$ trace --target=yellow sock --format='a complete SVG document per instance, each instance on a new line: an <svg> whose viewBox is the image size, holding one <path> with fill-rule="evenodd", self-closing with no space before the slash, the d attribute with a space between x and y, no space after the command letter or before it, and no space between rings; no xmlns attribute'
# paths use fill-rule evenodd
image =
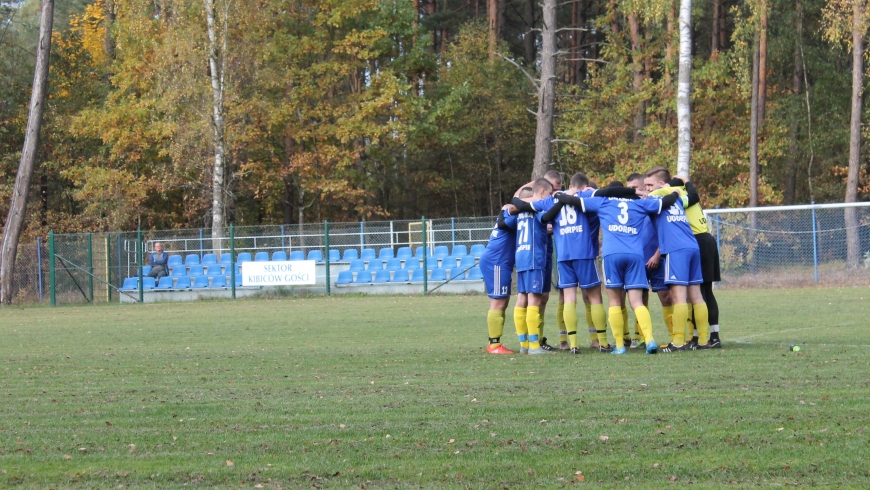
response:
<svg viewBox="0 0 870 490"><path fill-rule="evenodd" d="M526 313L526 323L528 330L529 349L531 350L540 348L540 328L543 324L539 308L538 306L528 306Z"/></svg>
<svg viewBox="0 0 870 490"><path fill-rule="evenodd" d="M529 345L528 338L527 321L526 323L527 310L526 308L514 307L514 321L517 334L521 347L527 349Z"/></svg>
<svg viewBox="0 0 870 490"><path fill-rule="evenodd" d="M674 310L673 306L663 306L662 309L663 317L666 327L668 331L669 335L672 335L673 329L673 310Z"/></svg>
<svg viewBox="0 0 870 490"><path fill-rule="evenodd" d="M694 314L693 308L687 304L688 313L686 328L686 332L685 337L686 341L690 340L694 337L693 333L695 329Z"/></svg>
<svg viewBox="0 0 870 490"><path fill-rule="evenodd" d="M677 347L682 346L685 342L685 335L688 316L688 306L686 303L674 304L673 321L673 330L672 341L673 345Z"/></svg>
<svg viewBox="0 0 870 490"><path fill-rule="evenodd" d="M648 308L645 306L641 306L633 310L634 311L638 324L643 336L644 342L648 343L653 340L652 329L652 320Z"/></svg>
<svg viewBox="0 0 870 490"><path fill-rule="evenodd" d="M591 315L593 324L596 331L596 338L601 346L607 346L609 343L607 338L606 325L606 316L604 308L602 304L591 305Z"/></svg>
<svg viewBox="0 0 870 490"><path fill-rule="evenodd" d="M708 309L706 303L694 304L693 310L695 319L695 323L699 333L699 344L703 345L709 343L709 330Z"/></svg>
<svg viewBox="0 0 870 490"><path fill-rule="evenodd" d="M564 312L563 316L564 320L564 324L567 331L567 337L570 347L573 348L577 347L577 335L576 331L577 329L578 317L576 309L576 303L569 303L559 304L564 306Z"/></svg>
<svg viewBox="0 0 870 490"><path fill-rule="evenodd" d="M640 322L638 317L637 316L637 312L635 309L635 315L634 332L632 338L634 340L639 340L645 337L645 336L640 335L642 330L640 326Z"/></svg>
<svg viewBox="0 0 870 490"><path fill-rule="evenodd" d="M585 316L587 328L589 333L590 343L598 341L598 336L593 322L592 309L592 304L585 304Z"/></svg>
<svg viewBox="0 0 870 490"><path fill-rule="evenodd" d="M624 331L624 323L623 308L617 306L609 308L609 317L612 333L615 340L616 347L620 348L624 347L624 341L623 337Z"/></svg>
<svg viewBox="0 0 870 490"><path fill-rule="evenodd" d="M557 307L556 318L557 324L559 331L559 336L560 342L567 342L568 338L568 333L564 316L565 303L560 302ZM576 327L571 330L576 330Z"/></svg>
<svg viewBox="0 0 870 490"><path fill-rule="evenodd" d="M628 318L628 308L624 306L622 307L623 327L623 339L625 344L626 342L630 344L630 340L631 340L628 327L629 323Z"/></svg>
<svg viewBox="0 0 870 490"><path fill-rule="evenodd" d="M489 332L490 345L497 347L497 346L501 345L500 339L503 333L503 329L505 318L505 313L501 310L489 310L487 316L488 334Z"/></svg>

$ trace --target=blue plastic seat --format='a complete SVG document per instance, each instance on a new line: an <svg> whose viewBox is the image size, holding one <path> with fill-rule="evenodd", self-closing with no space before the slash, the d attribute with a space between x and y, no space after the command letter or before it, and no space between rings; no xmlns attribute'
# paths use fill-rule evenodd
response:
<svg viewBox="0 0 870 490"><path fill-rule="evenodd" d="M183 257L180 255L171 255L169 256L168 265L170 267L176 267L182 265L183 265Z"/></svg>
<svg viewBox="0 0 870 490"><path fill-rule="evenodd" d="M396 258L403 259L403 260L408 259L413 257L413 252L410 247L400 247L397 252L396 254Z"/></svg>
<svg viewBox="0 0 870 490"><path fill-rule="evenodd" d="M355 249L346 249L343 254L342 261L349 262L359 259L359 255L357 250Z"/></svg>
<svg viewBox="0 0 870 490"><path fill-rule="evenodd" d="M187 275L186 272L186 268L183 266L179 266L171 269L170 277L183 277Z"/></svg>
<svg viewBox="0 0 870 490"><path fill-rule="evenodd" d="M426 261L426 269L430 271L439 268L437 259L432 257L428 257Z"/></svg>
<svg viewBox="0 0 870 490"><path fill-rule="evenodd" d="M366 248L362 250L362 252L360 258L364 260L369 260L376 259L377 257L375 250L371 248Z"/></svg>
<svg viewBox="0 0 870 490"><path fill-rule="evenodd" d="M353 272L348 270L339 272L338 277L335 284L348 284L353 282Z"/></svg>
<svg viewBox="0 0 870 490"><path fill-rule="evenodd" d="M423 282L426 274L426 271L420 268L411 271L412 275L411 276L411 281L414 282Z"/></svg>
<svg viewBox="0 0 870 490"><path fill-rule="evenodd" d="M441 258L441 268L448 269L452 268L457 267L458 263L458 258L450 256Z"/></svg>
<svg viewBox="0 0 870 490"><path fill-rule="evenodd" d="M466 269L475 265L476 261L475 257L470 255L466 255L461 258L459 265L460 268L465 269Z"/></svg>
<svg viewBox="0 0 870 490"><path fill-rule="evenodd" d="M221 255L219 262L219 264L226 265L228 265L232 263L232 258L231 254L227 253Z"/></svg>
<svg viewBox="0 0 870 490"><path fill-rule="evenodd" d="M239 274L237 274L235 278L235 286L238 287L242 287L243 285L242 276Z"/></svg>
<svg viewBox="0 0 870 490"><path fill-rule="evenodd" d="M130 278L125 278L124 282L120 289L123 290L138 290L138 278L134 277L128 277Z"/></svg>
<svg viewBox="0 0 870 490"><path fill-rule="evenodd" d="M195 254L190 254L185 257L185 261L184 264L188 266L201 264L200 263L200 259L199 255Z"/></svg>
<svg viewBox="0 0 870 490"><path fill-rule="evenodd" d="M378 258L383 259L389 259L394 258L394 253L392 248L381 248L378 255Z"/></svg>
<svg viewBox="0 0 870 490"><path fill-rule="evenodd" d="M284 261L288 260L286 252L282 251L275 251L272 255L272 261ZM291 259L289 260L298 260L292 258L292 252L291 254Z"/></svg>
<svg viewBox="0 0 870 490"><path fill-rule="evenodd" d="M462 257L468 255L467 247L464 245L454 245L453 248L451 255L454 257Z"/></svg>
<svg viewBox="0 0 870 490"><path fill-rule="evenodd" d="M418 259L422 259L425 254L425 249L422 247L417 247L414 254L414 257Z"/></svg>
<svg viewBox="0 0 870 490"><path fill-rule="evenodd" d="M310 250L308 253L307 259L309 260L313 260L316 262L323 262L323 254L321 250Z"/></svg>
<svg viewBox="0 0 870 490"><path fill-rule="evenodd" d="M169 276L165 276L160 278L157 284L156 289L173 289L173 278Z"/></svg>
<svg viewBox="0 0 870 490"><path fill-rule="evenodd" d="M151 277L143 277L143 290L150 290L155 289L156 285L155 278Z"/></svg>
<svg viewBox="0 0 870 490"><path fill-rule="evenodd" d="M486 250L486 246L482 244L476 244L471 247L470 251L470 255L475 256L473 257L480 258Z"/></svg>
<svg viewBox="0 0 870 490"><path fill-rule="evenodd" d="M391 278L391 271L387 270L379 270L375 272L375 273L373 282L378 283L383 283L390 282Z"/></svg>
<svg viewBox="0 0 870 490"><path fill-rule="evenodd" d="M468 273L468 279L471 280L482 280L483 278L482 272L479 266L475 266L470 269Z"/></svg>
<svg viewBox="0 0 870 490"><path fill-rule="evenodd" d="M414 258L410 258L405 261L404 268L406 270L411 270L420 269L420 262L419 260Z"/></svg>
<svg viewBox="0 0 870 490"><path fill-rule="evenodd" d="M447 277L447 271L442 268L433 269L430 278L431 281L446 281Z"/></svg>
<svg viewBox="0 0 870 490"><path fill-rule="evenodd" d="M350 262L350 264L349 271L354 272L364 271L365 269L365 261L361 259L355 259Z"/></svg>
<svg viewBox="0 0 870 490"><path fill-rule="evenodd" d="M254 257L254 261L269 261L269 256L268 252L257 252Z"/></svg>
<svg viewBox="0 0 870 490"><path fill-rule="evenodd" d="M204 274L204 270L202 265L192 265L189 270L188 275L192 277L197 276L203 276Z"/></svg>
<svg viewBox="0 0 870 490"><path fill-rule="evenodd" d="M386 261L386 269L392 271L402 270L402 263L400 259L396 258L391 258Z"/></svg>
<svg viewBox="0 0 870 490"><path fill-rule="evenodd" d="M217 263L217 259L215 254L211 253L203 255L201 263L204 265L215 264Z"/></svg>
<svg viewBox="0 0 870 490"><path fill-rule="evenodd" d="M465 280L465 269L463 268L456 267L449 270L448 269L447 274L450 279L457 280Z"/></svg>
<svg viewBox="0 0 870 490"><path fill-rule="evenodd" d="M433 253L434 257L439 258L447 257L450 255L448 247L444 245L440 245L442 246L436 246Z"/></svg>
<svg viewBox="0 0 870 490"><path fill-rule="evenodd" d="M251 254L248 252L242 252L238 254L236 262L238 263L243 262L247 262L252 261Z"/></svg>
<svg viewBox="0 0 870 490"><path fill-rule="evenodd" d="M222 275L218 275L220 276L213 276L210 288L225 288L227 287L227 283L226 276Z"/></svg>
<svg viewBox="0 0 870 490"><path fill-rule="evenodd" d="M174 288L177 289L189 289L191 288L191 284L190 277L186 276L178 278Z"/></svg>
<svg viewBox="0 0 870 490"><path fill-rule="evenodd" d="M152 268L153 267L149 266L145 265L146 266L142 266L142 275L145 276L151 272Z"/></svg>
<svg viewBox="0 0 870 490"><path fill-rule="evenodd" d="M393 272L393 277L391 282L409 282L409 277L412 271L404 270L397 270Z"/></svg>
<svg viewBox="0 0 870 490"><path fill-rule="evenodd" d="M209 285L209 278L206 276L196 276L193 281L192 288L196 289L199 288L207 288Z"/></svg>
<svg viewBox="0 0 870 490"><path fill-rule="evenodd" d="M337 262L341 261L341 254L339 250L334 249L330 249L328 252L328 258L330 262Z"/></svg>
<svg viewBox="0 0 870 490"><path fill-rule="evenodd" d="M370 271L377 271L382 270L384 269L385 261L381 259L373 259L368 262L368 267L366 268Z"/></svg>
<svg viewBox="0 0 870 490"><path fill-rule="evenodd" d="M211 277L215 277L223 274L222 266L218 264L212 264L207 266L205 275Z"/></svg>
<svg viewBox="0 0 870 490"><path fill-rule="evenodd" d="M372 273L368 271L359 271L354 281L354 283L370 283L372 280Z"/></svg>
<svg viewBox="0 0 870 490"><path fill-rule="evenodd" d="M301 250L293 250L295 251L291 251L290 258L290 260L296 261L305 260L305 252Z"/></svg>

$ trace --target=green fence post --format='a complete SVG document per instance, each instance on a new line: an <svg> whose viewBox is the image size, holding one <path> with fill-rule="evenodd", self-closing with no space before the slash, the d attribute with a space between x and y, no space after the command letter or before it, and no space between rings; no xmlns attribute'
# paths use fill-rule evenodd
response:
<svg viewBox="0 0 870 490"><path fill-rule="evenodd" d="M329 252L330 248L329 245L329 223L327 219L324 223L325 242L326 260L325 265L326 287L326 294L329 295L331 294L331 284L330 267Z"/></svg>
<svg viewBox="0 0 870 490"><path fill-rule="evenodd" d="M138 282L139 300L139 304L144 303L144 291L143 276L142 271L144 251L143 252L144 245L142 241L142 237L141 228L137 228L137 244L136 244L138 260Z"/></svg>
<svg viewBox="0 0 870 490"><path fill-rule="evenodd" d="M424 269L423 278L423 283L424 295L428 295L428 265L427 261L428 257L427 241L426 224L426 219L424 215L421 219L422 245L423 251L423 271Z"/></svg>
<svg viewBox="0 0 870 490"><path fill-rule="evenodd" d="M105 238L105 248L106 252L105 256L106 262L106 278L107 302L111 303L112 299L112 289L110 285L114 283L112 282L111 269L111 260L110 239L108 233Z"/></svg>
<svg viewBox="0 0 870 490"><path fill-rule="evenodd" d="M230 237L230 251L231 259L230 264L231 272L230 276L231 280L231 294L233 299L236 299L236 289L235 282L236 274L234 237L234 225L231 223L229 227Z"/></svg>
<svg viewBox="0 0 870 490"><path fill-rule="evenodd" d="M49 235L49 276L50 298L50 302L51 306L56 306L56 293L55 270L55 243L53 230L50 230Z"/></svg>
<svg viewBox="0 0 870 490"><path fill-rule="evenodd" d="M89 292L89 296L91 304L94 304L94 298L93 275L93 261L92 238L92 233L88 233L87 238L88 266Z"/></svg>

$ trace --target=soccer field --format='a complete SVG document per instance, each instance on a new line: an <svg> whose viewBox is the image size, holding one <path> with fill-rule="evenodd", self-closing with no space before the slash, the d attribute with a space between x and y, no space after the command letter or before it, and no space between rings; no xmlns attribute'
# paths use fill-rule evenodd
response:
<svg viewBox="0 0 870 490"><path fill-rule="evenodd" d="M867 334L870 289L792 289L719 292L724 350L650 356L632 351L622 358L585 351L581 356L495 356L485 354L487 300L484 296L285 299L89 307L3 309L0 315L2 375L0 419L0 487L45 488L191 487L312 488L468 488L595 486L659 487L669 484L748 487L786 484L870 487L870 404L867 400L870 377ZM664 345L668 337L655 304L653 314L656 338ZM518 346L510 318L504 338L508 347ZM546 334L554 338L554 306L547 313ZM799 354L788 350L795 342L803 347Z"/></svg>

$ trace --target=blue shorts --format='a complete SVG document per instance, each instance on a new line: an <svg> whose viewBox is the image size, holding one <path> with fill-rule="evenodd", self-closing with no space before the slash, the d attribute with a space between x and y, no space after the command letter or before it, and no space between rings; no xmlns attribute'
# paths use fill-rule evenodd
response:
<svg viewBox="0 0 870 490"><path fill-rule="evenodd" d="M653 292L657 292L669 289L668 288L664 281L664 263L667 256L663 256L660 260L658 266L652 269L648 268L646 270L647 279Z"/></svg>
<svg viewBox="0 0 870 490"><path fill-rule="evenodd" d="M672 285L680 285L684 286L700 284L703 282L703 277L700 259L700 250L696 248L694 249L683 249L669 252L666 257L664 265L665 271L665 284Z"/></svg>
<svg viewBox="0 0 870 490"><path fill-rule="evenodd" d="M600 286L601 282L595 259L574 259L576 260L561 261L558 263L559 277L559 283L558 288L562 289L567 288L579 287L585 289Z"/></svg>
<svg viewBox="0 0 870 490"><path fill-rule="evenodd" d="M604 265L605 287L609 289L620 288L628 290L631 289L648 289L648 284L645 269L645 262L642 256L633 254L612 254L604 257Z"/></svg>
<svg viewBox="0 0 870 490"><path fill-rule="evenodd" d="M508 267L496 264L491 264L482 260L479 265L484 279L485 287L488 296L493 299L500 299L509 298L511 294L511 285L513 266Z"/></svg>
<svg viewBox="0 0 870 490"><path fill-rule="evenodd" d="M527 271L522 271L517 273L518 291L520 293L543 294L544 290L545 272L544 270L529 270Z"/></svg>
<svg viewBox="0 0 870 490"><path fill-rule="evenodd" d="M552 256L550 256L547 261L546 268L544 272L544 278L543 293L548 293L552 290L552 285L553 265Z"/></svg>

